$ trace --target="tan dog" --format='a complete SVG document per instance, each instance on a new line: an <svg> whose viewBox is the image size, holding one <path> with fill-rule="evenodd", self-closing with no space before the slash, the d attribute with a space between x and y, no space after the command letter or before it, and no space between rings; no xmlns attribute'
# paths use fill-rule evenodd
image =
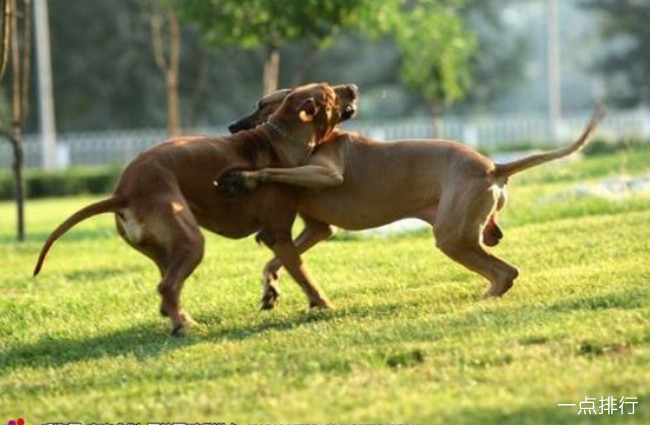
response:
<svg viewBox="0 0 650 425"><path fill-rule="evenodd" d="M268 169L232 173L230 181L237 181L240 187L250 190L266 183L281 183L308 188L297 196L293 205L286 202L281 205L286 209L295 208L305 220L306 226L295 242L298 252L304 252L332 234L331 225L351 230L369 229L405 218L419 218L432 226L438 248L452 259L486 278L491 284L485 296L500 296L510 289L519 272L515 267L485 251L483 245L495 246L503 235L496 223L496 214L506 205L506 182L513 174L576 152L587 143L597 124L603 118L603 111L598 108L581 137L571 146L546 153L538 154L505 164L497 164L463 144L445 140L406 140L391 142L378 142L353 134L335 134L315 150L307 165L290 169ZM263 274L263 308L273 308L278 298L277 273L281 265L276 258L266 265ZM279 232L284 238L289 230L276 227L270 231L266 230L258 237L272 248ZM261 113L269 109L267 104L257 117L260 122L266 117Z"/></svg>
<svg viewBox="0 0 650 425"><path fill-rule="evenodd" d="M239 169L254 169L272 166L297 166L305 162L317 142L329 135L356 100L356 88L352 86L338 86L333 89L328 84L311 84L284 93L282 102L263 126L225 138L179 137L158 145L142 153L127 166L112 196L81 209L61 224L48 238L43 247L34 271L37 276L52 244L76 223L101 213L115 213L118 232L128 244L153 260L159 268L162 278L158 288L162 298L160 311L172 321L172 334L178 334L194 321L180 306L180 295L184 282L202 260L205 242L198 226L230 238L240 238L251 234L263 227L273 228L278 224L291 227L295 216L292 212L274 212L275 203L292 192L271 187L253 195L235 198L215 189L212 182L228 171ZM299 265L292 261L297 255L289 239L285 244L279 243L274 251L278 259L289 258L285 265L289 272L296 275L312 306L328 307L329 303L320 290L301 278Z"/></svg>

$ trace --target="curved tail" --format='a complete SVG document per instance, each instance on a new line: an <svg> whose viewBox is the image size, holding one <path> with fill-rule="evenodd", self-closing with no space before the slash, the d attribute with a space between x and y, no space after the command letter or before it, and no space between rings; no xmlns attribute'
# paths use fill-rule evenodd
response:
<svg viewBox="0 0 650 425"><path fill-rule="evenodd" d="M75 213L58 226L50 235L44 244L39 255L33 274L35 277L40 271L43 263L48 252L55 241L76 224L92 216L103 213L111 212L115 212L124 206L124 201L120 198L116 197L112 197L107 199L96 202L85 207Z"/></svg>
<svg viewBox="0 0 650 425"><path fill-rule="evenodd" d="M570 146L544 153L531 155L518 160L503 164L495 164L495 177L503 179L532 167L557 159L567 156L583 148L589 141L595 129L605 115L605 110L603 106L599 104L594 111L589 123L580 138Z"/></svg>

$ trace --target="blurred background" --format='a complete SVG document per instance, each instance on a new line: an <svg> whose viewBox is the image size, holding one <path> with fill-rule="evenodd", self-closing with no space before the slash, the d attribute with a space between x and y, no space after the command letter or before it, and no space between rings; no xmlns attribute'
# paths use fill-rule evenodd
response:
<svg viewBox="0 0 650 425"><path fill-rule="evenodd" d="M344 127L380 139L411 137L442 137L461 140L487 153L546 147L575 138L597 100L605 102L611 111L594 148L608 150L650 139L650 2L637 0L344 0L204 0L187 2L168 0L5 0L2 4L3 61L0 100L0 134L10 143L0 142L0 198L52 196L83 192L98 193L110 190L123 165L145 148L177 133L223 135L229 122L249 112L258 98L272 90L308 82L356 83L361 89L360 114Z"/></svg>

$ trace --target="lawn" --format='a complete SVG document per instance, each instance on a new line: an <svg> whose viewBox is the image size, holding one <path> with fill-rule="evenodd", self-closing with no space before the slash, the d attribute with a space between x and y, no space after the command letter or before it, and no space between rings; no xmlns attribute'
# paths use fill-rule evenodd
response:
<svg viewBox="0 0 650 425"><path fill-rule="evenodd" d="M45 235L74 210L96 198L55 199L29 202L27 211L29 238L25 244L12 243L13 206L0 202L0 420L22 417L33 424L70 421L106 423L153 421L251 423L564 424L650 424L650 195L613 201L585 198L550 203L549 194L623 173L635 176L650 173L650 148L641 148L612 155L541 167L511 181L509 205L501 221L506 237L493 252L519 267L521 276L503 299L483 300L479 297L488 284L437 252L429 232L366 238L342 234L305 255L308 268L338 308L333 312L309 311L297 285L283 275L281 305L273 312L258 311L260 268L270 254L251 240L233 241L206 234L207 250L203 263L185 285L184 304L201 324L182 339L168 336L168 322L158 315L157 272L153 264L118 239L110 215L98 216L76 227L55 246L41 275L34 280L30 273ZM606 397L637 397L637 405L625 404L625 414L578 415L579 408L557 406L596 397L596 412Z"/></svg>

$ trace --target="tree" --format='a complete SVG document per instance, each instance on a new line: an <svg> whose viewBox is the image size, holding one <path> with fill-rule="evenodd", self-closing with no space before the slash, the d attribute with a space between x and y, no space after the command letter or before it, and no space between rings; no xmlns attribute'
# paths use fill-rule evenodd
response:
<svg viewBox="0 0 650 425"><path fill-rule="evenodd" d="M650 2L646 1L620 0L583 0L581 5L602 15L602 26L601 31L605 39L610 42L604 57L596 62L595 71L607 76L612 87L608 96L612 100L627 107L643 102L650 102L650 46Z"/></svg>
<svg viewBox="0 0 650 425"><path fill-rule="evenodd" d="M197 23L206 42L217 48L232 44L246 48L262 47L265 51L264 72L264 93L268 93L277 89L279 72L280 47L291 42L307 40L319 47L324 46L343 25L354 21L355 13L372 3L370 0L309 0L285 2L274 0L208 0L199 2L177 2L177 6L185 17Z"/></svg>
<svg viewBox="0 0 650 425"><path fill-rule="evenodd" d="M485 108L522 83L524 76L524 68L528 55L529 46L526 39L519 34L510 30L505 23L503 11L504 7L514 2L514 0L471 0L459 7L459 13L466 27L472 29L476 36L476 47L469 64L471 75L471 80L475 82L468 90L465 97L454 105L454 109L468 107Z"/></svg>
<svg viewBox="0 0 650 425"><path fill-rule="evenodd" d="M2 52L0 58L0 83L4 78L9 60L9 50L11 27L11 19L13 6L13 2L5 0L3 6L2 26L1 37Z"/></svg>
<svg viewBox="0 0 650 425"><path fill-rule="evenodd" d="M456 1L437 2L431 1L422 1L415 4L411 9L400 14L394 25L394 31L398 45L402 53L401 76L404 82L409 88L418 93L430 103L434 121L434 137L441 137L441 126L440 119L443 109L450 104L463 98L471 84L470 62L476 50L476 40L474 35L466 29L457 7L462 2Z"/></svg>
<svg viewBox="0 0 650 425"><path fill-rule="evenodd" d="M23 242L25 234L24 214L25 192L25 187L23 175L24 157L22 142L22 131L29 109L29 89L31 57L31 0L21 0L22 8L17 8L17 0L4 0L2 42L3 51L1 57L0 76L4 76L4 71L7 65L11 65L11 77L10 82L11 90L10 117L1 117L0 122L0 133L11 143L13 156L12 170L14 181L14 191L17 208L17 239ZM5 125L6 119L10 118L10 125Z"/></svg>
<svg viewBox="0 0 650 425"><path fill-rule="evenodd" d="M181 42L180 37L180 29L176 11L170 8L166 12L166 20L161 10L154 10L150 17L152 48L156 64L164 78L166 91L167 105L167 124L169 133L171 137L179 136L180 132L179 99L179 69L180 47ZM163 35L163 30L164 18L169 30L167 44ZM168 50L167 57L164 50Z"/></svg>

